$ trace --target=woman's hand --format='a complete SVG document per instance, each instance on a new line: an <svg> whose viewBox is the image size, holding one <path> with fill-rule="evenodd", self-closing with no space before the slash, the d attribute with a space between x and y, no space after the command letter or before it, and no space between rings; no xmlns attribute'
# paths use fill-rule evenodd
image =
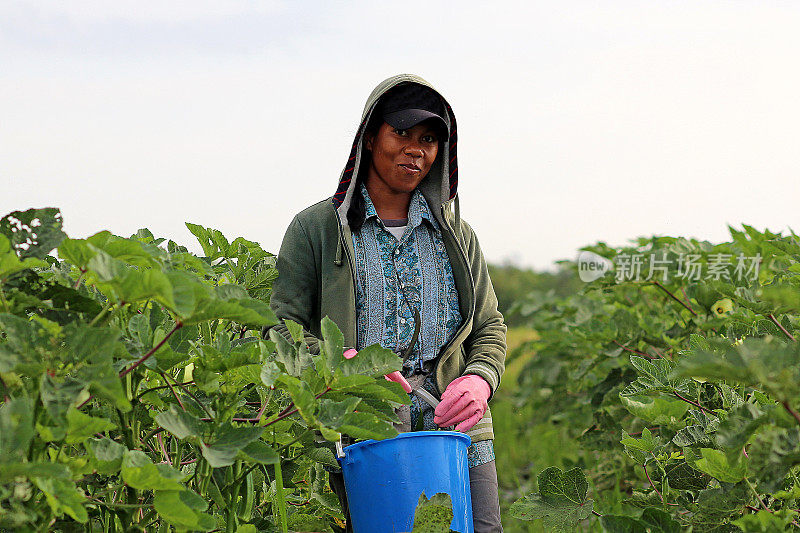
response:
<svg viewBox="0 0 800 533"><path fill-rule="evenodd" d="M400 384L403 388L406 393L412 393L412 388L405 378L401 374L399 371L396 371L391 373L384 376L386 380L395 382ZM352 348L345 351L343 355L346 359L350 359L357 354L357 350Z"/></svg>
<svg viewBox="0 0 800 533"><path fill-rule="evenodd" d="M463 432L470 429L482 418L488 407L488 399L491 393L490 386L481 376L469 374L458 378L451 382L442 395L440 404L435 409L434 422L441 427L446 427L458 424L454 430Z"/></svg>

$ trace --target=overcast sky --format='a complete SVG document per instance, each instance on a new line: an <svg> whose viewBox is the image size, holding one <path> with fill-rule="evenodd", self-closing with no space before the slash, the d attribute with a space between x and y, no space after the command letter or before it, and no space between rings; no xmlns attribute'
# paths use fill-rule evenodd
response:
<svg viewBox="0 0 800 533"><path fill-rule="evenodd" d="M0 215L28 207L60 206L69 236L85 237L104 228L126 237L141 227L199 250L184 221L218 228L230 238L244 236L277 253L287 224L298 211L334 193L367 97L377 82L397 73L414 72L431 82L451 103L459 123L459 186L462 216L474 226L487 260L546 269L562 258L575 259L578 247L601 240L621 246L636 237L663 233L719 241L728 238L727 224L798 231L800 191L800 2L695 0L468 2L312 2L191 0L1 1L0 6Z"/></svg>

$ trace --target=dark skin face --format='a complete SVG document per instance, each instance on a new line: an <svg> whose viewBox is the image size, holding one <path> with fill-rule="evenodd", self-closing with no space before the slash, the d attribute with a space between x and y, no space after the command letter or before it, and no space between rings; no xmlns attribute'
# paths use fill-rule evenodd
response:
<svg viewBox="0 0 800 533"><path fill-rule="evenodd" d="M371 162L365 184L379 217L383 219L401 219L407 217L411 195L416 187L428 173L438 154L438 139L435 127L430 121L424 121L406 130L396 129L384 122L374 136L367 134L365 147L372 153Z"/></svg>

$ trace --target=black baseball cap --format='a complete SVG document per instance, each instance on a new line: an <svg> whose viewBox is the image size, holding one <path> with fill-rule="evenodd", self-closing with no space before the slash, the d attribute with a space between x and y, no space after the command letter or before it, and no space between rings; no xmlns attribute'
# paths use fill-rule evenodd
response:
<svg viewBox="0 0 800 533"><path fill-rule="evenodd" d="M376 110L386 123L395 128L402 129L408 129L427 119L435 118L440 128L445 134L448 132L447 123L444 118L445 112L441 97L433 90L425 86L415 83L402 83L392 88L384 94Z"/></svg>

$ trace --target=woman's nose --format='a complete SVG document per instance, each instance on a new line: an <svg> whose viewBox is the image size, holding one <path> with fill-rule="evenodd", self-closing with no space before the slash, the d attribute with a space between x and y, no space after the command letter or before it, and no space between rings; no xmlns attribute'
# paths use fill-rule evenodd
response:
<svg viewBox="0 0 800 533"><path fill-rule="evenodd" d="M419 143L414 142L410 142L406 147L405 151L407 155L414 157L424 157L424 151Z"/></svg>

